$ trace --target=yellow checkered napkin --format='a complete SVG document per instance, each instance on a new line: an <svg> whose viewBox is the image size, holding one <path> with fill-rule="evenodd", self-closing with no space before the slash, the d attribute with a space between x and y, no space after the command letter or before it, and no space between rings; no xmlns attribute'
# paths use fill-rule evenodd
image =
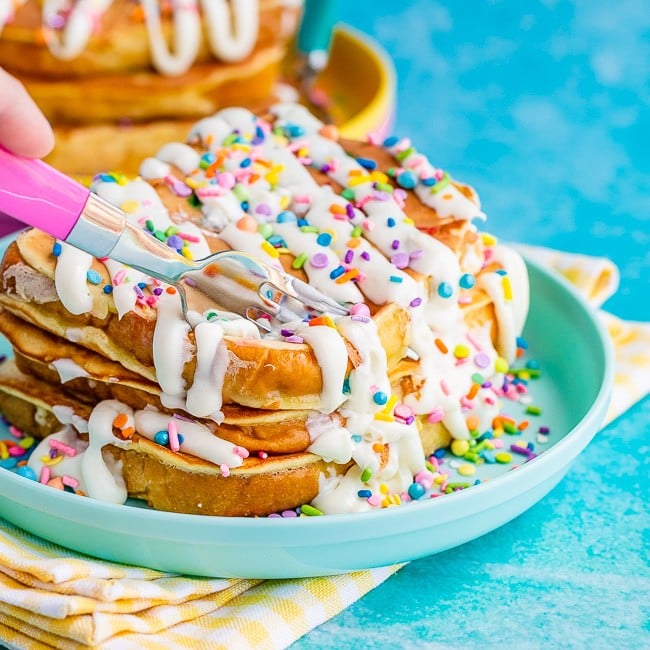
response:
<svg viewBox="0 0 650 650"><path fill-rule="evenodd" d="M268 581L182 577L141 568L120 565L87 557L37 538L0 519L0 638L9 648L30 649L71 649L99 647L109 650L125 650L197 648L285 648L308 631L336 614L382 582L401 567L396 566L325 578ZM612 419L650 391L650 324L628 323L601 312L612 338L616 352L615 390L608 418ZM615 291L618 283L618 270L607 260L526 247L524 253L563 273L597 307Z"/></svg>

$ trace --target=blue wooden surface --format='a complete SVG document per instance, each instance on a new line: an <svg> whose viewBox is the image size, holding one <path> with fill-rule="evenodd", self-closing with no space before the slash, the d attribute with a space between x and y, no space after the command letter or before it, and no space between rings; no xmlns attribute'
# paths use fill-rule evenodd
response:
<svg viewBox="0 0 650 650"><path fill-rule="evenodd" d="M437 164L479 189L492 233L507 239L611 258L621 270L621 287L605 307L620 317L650 321L650 39L650 13L646 0L574 0L462 2L357 0L340 6L341 19L377 39L395 62L398 78L397 135L407 135ZM563 482L531 510L497 531L456 549L411 563L361 600L296 643L294 649L360 647L371 648L650 648L650 570L648 435L650 431L650 399L645 399L601 432L574 465Z"/></svg>

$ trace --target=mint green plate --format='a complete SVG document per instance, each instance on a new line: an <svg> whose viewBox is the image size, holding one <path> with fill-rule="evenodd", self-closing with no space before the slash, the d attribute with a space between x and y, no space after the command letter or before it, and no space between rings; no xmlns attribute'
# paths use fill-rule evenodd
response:
<svg viewBox="0 0 650 650"><path fill-rule="evenodd" d="M518 467L482 464L473 478L483 482L453 494L368 513L295 518L229 518L176 514L136 507L107 504L50 488L0 468L0 516L28 531L60 545L104 559L178 573L208 576L266 578L304 577L341 573L416 559L465 543L501 526L534 505L562 479L573 461L598 431L607 410L612 380L612 358L607 335L587 303L564 281L528 261L531 284L532 305L524 334L533 357L541 364L542 377L530 383L534 403L544 410L517 441L532 440L539 456ZM535 441L538 425L550 426L551 437L545 446ZM522 405L506 409L516 418L524 418ZM0 338L0 354L10 354L8 343Z"/></svg>

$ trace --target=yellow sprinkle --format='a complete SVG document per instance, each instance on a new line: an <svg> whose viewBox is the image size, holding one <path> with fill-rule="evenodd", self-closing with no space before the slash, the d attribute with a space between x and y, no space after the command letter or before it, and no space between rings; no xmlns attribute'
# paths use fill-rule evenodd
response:
<svg viewBox="0 0 650 650"><path fill-rule="evenodd" d="M185 246L181 249L181 253L186 259L190 260L194 260L194 257L192 251L186 246Z"/></svg>
<svg viewBox="0 0 650 650"><path fill-rule="evenodd" d="M497 238L492 235L488 233L483 233L481 234L482 240L484 245L489 246L494 246L497 242Z"/></svg>
<svg viewBox="0 0 650 650"><path fill-rule="evenodd" d="M443 474L438 476L434 477L434 482L438 485L442 485L447 479L447 474Z"/></svg>
<svg viewBox="0 0 650 650"><path fill-rule="evenodd" d="M0 459L4 460L9 458L8 448L7 447L6 443L0 441Z"/></svg>
<svg viewBox="0 0 650 650"><path fill-rule="evenodd" d="M185 178L185 184L192 189L196 189L200 187L200 182L193 178L189 176Z"/></svg>
<svg viewBox="0 0 650 650"><path fill-rule="evenodd" d="M470 351L468 346L461 344L454 346L453 354L456 358L461 359L466 358L470 355Z"/></svg>
<svg viewBox="0 0 650 650"><path fill-rule="evenodd" d="M388 422L393 422L395 418L391 415L380 411L380 412L375 413L374 418L376 420L378 420Z"/></svg>
<svg viewBox="0 0 650 650"><path fill-rule="evenodd" d="M505 464L509 463L512 459L512 455L508 452L500 452L495 455L495 458L498 463Z"/></svg>
<svg viewBox="0 0 650 650"><path fill-rule="evenodd" d="M505 301L511 301L513 297L511 284L508 276L502 276L502 284L504 295Z"/></svg>
<svg viewBox="0 0 650 650"><path fill-rule="evenodd" d="M454 455L458 456L462 456L469 451L470 446L468 440L454 440L451 445L451 450Z"/></svg>
<svg viewBox="0 0 650 650"><path fill-rule="evenodd" d="M264 241L263 243L262 241L261 247L268 255L274 258L278 258L279 257L279 253L268 241Z"/></svg>
<svg viewBox="0 0 650 650"><path fill-rule="evenodd" d="M51 466L55 465L63 460L64 457L63 454L60 454L53 458L49 456L43 456L39 459L43 462L44 465Z"/></svg>
<svg viewBox="0 0 650 650"><path fill-rule="evenodd" d="M370 182L370 177L368 176L361 175L349 179L348 184L348 186L352 188L353 187Z"/></svg>
<svg viewBox="0 0 650 650"><path fill-rule="evenodd" d="M393 504L389 497L385 497L382 501L381 503L382 507L386 508L392 506Z"/></svg>
<svg viewBox="0 0 650 650"><path fill-rule="evenodd" d="M265 180L272 186L277 186L279 183L279 175L270 172L265 176Z"/></svg>
<svg viewBox="0 0 650 650"><path fill-rule="evenodd" d="M381 413L388 414L392 414L394 408L398 400L397 401L397 396L393 395L392 394L383 408Z"/></svg>
<svg viewBox="0 0 650 650"><path fill-rule="evenodd" d="M128 200L123 202L120 206L121 210L126 213L129 214L136 212L139 206L139 202L134 200Z"/></svg>
<svg viewBox="0 0 650 650"><path fill-rule="evenodd" d="M463 476L473 476L476 472L476 467L472 464L467 463L460 465L457 469L458 473Z"/></svg>
<svg viewBox="0 0 650 650"><path fill-rule="evenodd" d="M490 450L493 450L495 447L494 443L490 440L486 440L485 443L486 448ZM494 431L493 434L494 436ZM503 434L503 431L502 432Z"/></svg>
<svg viewBox="0 0 650 650"><path fill-rule="evenodd" d="M240 151L249 152L251 151L251 146L243 143L234 143L231 145L231 149Z"/></svg>
<svg viewBox="0 0 650 650"><path fill-rule="evenodd" d="M382 183L386 183L388 182L388 178L386 174L382 172L375 170L370 174L370 178L373 182Z"/></svg>
<svg viewBox="0 0 650 650"><path fill-rule="evenodd" d="M407 225L414 225L415 222L410 218L406 217L403 219L403 223Z"/></svg>
<svg viewBox="0 0 650 650"><path fill-rule="evenodd" d="M286 195L281 196L280 202L280 206L282 210L286 210L289 206L291 202L291 200L290 196L285 194Z"/></svg>
<svg viewBox="0 0 650 650"><path fill-rule="evenodd" d="M493 431L493 437L498 438L503 436L504 434L504 429L502 428L494 428Z"/></svg>
<svg viewBox="0 0 650 650"><path fill-rule="evenodd" d="M381 483L383 484L380 484L379 489L381 493L386 495L389 494L389 488L385 483Z"/></svg>
<svg viewBox="0 0 650 650"><path fill-rule="evenodd" d="M393 503L398 506L401 505L402 502L400 497L399 494L395 493L392 497Z"/></svg>
<svg viewBox="0 0 650 650"><path fill-rule="evenodd" d="M499 373L505 373L509 370L509 366L506 360L502 357L498 357L495 361L495 371Z"/></svg>

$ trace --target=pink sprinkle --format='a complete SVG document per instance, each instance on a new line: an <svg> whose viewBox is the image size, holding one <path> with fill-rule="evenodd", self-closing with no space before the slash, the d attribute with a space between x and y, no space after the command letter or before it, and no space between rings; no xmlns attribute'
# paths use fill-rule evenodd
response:
<svg viewBox="0 0 650 650"><path fill-rule="evenodd" d="M79 485L79 481L75 478L71 476L65 475L62 477L62 481L64 485L73 488L71 489L76 489Z"/></svg>
<svg viewBox="0 0 650 650"><path fill-rule="evenodd" d="M395 416L405 420L410 419L413 415L413 411L407 404L400 403L395 406L394 411Z"/></svg>
<svg viewBox="0 0 650 650"><path fill-rule="evenodd" d="M471 332L467 332L466 334L466 338L475 349L478 353L482 351L482 347L480 343L474 336Z"/></svg>
<svg viewBox="0 0 650 650"><path fill-rule="evenodd" d="M436 407L427 417L428 422L433 424L442 421L444 414L444 410L440 407Z"/></svg>
<svg viewBox="0 0 650 650"><path fill-rule="evenodd" d="M20 439L24 437L24 433L14 425L10 425L8 429L9 429L9 433L14 437Z"/></svg>
<svg viewBox="0 0 650 650"><path fill-rule="evenodd" d="M174 420L170 420L167 429L169 437L169 446L171 450L175 452L180 450L180 446L178 436L178 431L176 423Z"/></svg>
<svg viewBox="0 0 650 650"><path fill-rule="evenodd" d="M495 400L491 397L489 396L485 396L484 398L484 402L489 405L493 405L495 404Z"/></svg>
<svg viewBox="0 0 650 650"><path fill-rule="evenodd" d="M12 446L8 448L8 453L13 457L18 457L24 455L27 451L21 447L17 445L12 445Z"/></svg>
<svg viewBox="0 0 650 650"><path fill-rule="evenodd" d="M362 224L362 228L370 233L373 229L374 231L375 226L374 222L370 221L369 219L365 219Z"/></svg>
<svg viewBox="0 0 650 650"><path fill-rule="evenodd" d="M504 442L502 439L498 438L492 440L492 442L495 449L500 449L504 447Z"/></svg>
<svg viewBox="0 0 650 650"><path fill-rule="evenodd" d="M443 393L447 396L449 396L451 392L448 382L444 379L443 378L440 382L440 387Z"/></svg>
<svg viewBox="0 0 650 650"><path fill-rule="evenodd" d="M460 305L469 304L473 301L471 296L461 295L458 300L458 304Z"/></svg>
<svg viewBox="0 0 650 650"><path fill-rule="evenodd" d="M250 454L248 450L240 446L237 446L233 447L233 453L242 458L248 458Z"/></svg>
<svg viewBox="0 0 650 650"><path fill-rule="evenodd" d="M420 483L426 489L430 489L433 484L433 474L426 470L421 470L414 478L415 482Z"/></svg>
<svg viewBox="0 0 650 650"><path fill-rule="evenodd" d="M220 470L223 477L228 477L230 474L230 467L226 464L224 463L220 465Z"/></svg>
<svg viewBox="0 0 650 650"><path fill-rule="evenodd" d="M382 140L381 135L377 132L372 132L372 131L367 133L367 139L370 144L377 146L381 144Z"/></svg>
<svg viewBox="0 0 650 650"><path fill-rule="evenodd" d="M258 457L263 460L267 459L268 457L268 453L264 451L259 451L258 453Z"/></svg>
<svg viewBox="0 0 650 650"><path fill-rule="evenodd" d="M355 303L350 309L350 314L353 315L370 316L370 311L368 307L365 303Z"/></svg>
<svg viewBox="0 0 650 650"><path fill-rule="evenodd" d="M472 401L470 400L465 396L463 396L460 401L461 405L462 406L466 408L470 409L474 406L473 405Z"/></svg>
<svg viewBox="0 0 650 650"><path fill-rule="evenodd" d="M76 456L76 450L72 447L55 438L51 438L49 442L50 448L55 449L61 452L67 456L73 457Z"/></svg>
<svg viewBox="0 0 650 650"><path fill-rule="evenodd" d="M220 187L227 189L231 189L235 186L236 182L235 178L233 174L229 172L225 172L220 174L219 175L217 180Z"/></svg>
<svg viewBox="0 0 650 650"><path fill-rule="evenodd" d="M42 484L46 484L49 482L51 475L51 471L49 467L47 466L43 466L40 473L39 482Z"/></svg>
<svg viewBox="0 0 650 650"><path fill-rule="evenodd" d="M371 195L367 195L361 199L356 202L357 208L362 209L365 205L365 204L373 200L373 198ZM374 223L373 226L374 228Z"/></svg>
<svg viewBox="0 0 650 650"><path fill-rule="evenodd" d="M308 194L300 194L302 195L297 195L293 198L294 203L303 204L308 204L308 205L312 203L312 197Z"/></svg>
<svg viewBox="0 0 650 650"><path fill-rule="evenodd" d="M124 280L126 276L126 272L123 268L121 270L117 272L113 278L113 286L117 286L121 284Z"/></svg>
<svg viewBox="0 0 650 650"><path fill-rule="evenodd" d="M366 499L370 506L379 506L381 503L381 497L378 495L372 495Z"/></svg>
<svg viewBox="0 0 650 650"><path fill-rule="evenodd" d="M294 334L287 337L285 339L286 342L300 344L304 342L304 338L300 336Z"/></svg>

